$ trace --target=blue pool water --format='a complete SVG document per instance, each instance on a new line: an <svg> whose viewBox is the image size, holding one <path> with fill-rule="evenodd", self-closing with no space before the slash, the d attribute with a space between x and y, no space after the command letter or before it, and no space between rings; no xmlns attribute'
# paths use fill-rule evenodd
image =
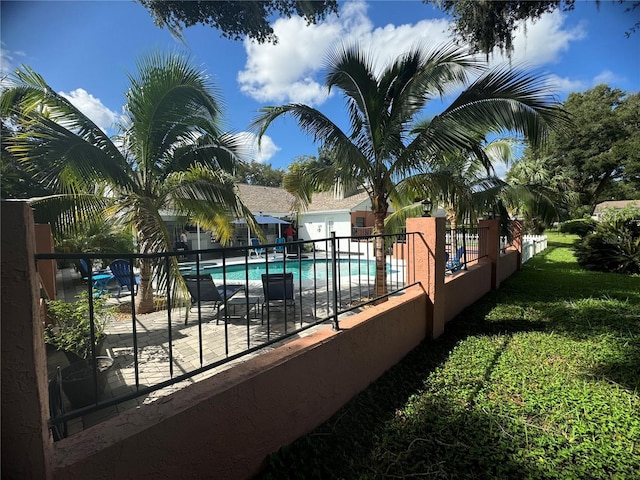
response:
<svg viewBox="0 0 640 480"><path fill-rule="evenodd" d="M310 260L290 260L286 261L286 272L292 272L295 279L301 274L303 280L314 279L325 279L332 276L331 265L330 261L322 259ZM246 269L248 269L248 276L249 280L261 280L261 275L266 273L266 267L264 262L259 263L249 263L245 269L245 264L227 265L225 277L227 281L232 280L237 280L242 281L246 279ZM339 276L367 275L371 276L375 275L375 261L353 260L350 261L345 259L338 262ZM211 274L213 279L223 279L223 270L221 266L201 268L201 273L206 273ZM269 273L283 273L283 263L280 261L269 263ZM191 273L196 273L193 268ZM387 265L387 271L389 271L389 265Z"/></svg>

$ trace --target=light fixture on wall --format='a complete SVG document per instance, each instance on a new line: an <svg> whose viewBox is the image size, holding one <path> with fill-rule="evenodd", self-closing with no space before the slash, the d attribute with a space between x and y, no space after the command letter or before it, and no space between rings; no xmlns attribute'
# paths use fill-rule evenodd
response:
<svg viewBox="0 0 640 480"><path fill-rule="evenodd" d="M422 204L423 212L422 216L425 217L430 217L432 206L432 201L429 199L425 199L420 203Z"/></svg>

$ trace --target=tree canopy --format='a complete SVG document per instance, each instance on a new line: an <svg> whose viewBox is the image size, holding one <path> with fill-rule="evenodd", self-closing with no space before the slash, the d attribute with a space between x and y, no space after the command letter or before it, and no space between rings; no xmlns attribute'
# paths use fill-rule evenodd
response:
<svg viewBox="0 0 640 480"><path fill-rule="evenodd" d="M282 186L283 178L285 174L284 170L278 168L274 168L269 164L264 164L254 161L247 163L239 163L234 176L238 183L245 183L255 185L274 187L278 187Z"/></svg>
<svg viewBox="0 0 640 480"><path fill-rule="evenodd" d="M475 0L422 0L426 3L429 2L453 17L453 32L475 52L480 52L489 55L496 46L501 52L511 53L513 49L513 32L517 27L517 23L522 20L537 20L542 14L552 12L559 8L566 12L574 9L575 0L517 0L497 1ZM640 6L640 1L630 1L625 9L625 13L630 13ZM640 21L636 20L635 23L629 25L626 35L630 35L640 27ZM619 3L625 3L625 0L619 0Z"/></svg>
<svg viewBox="0 0 640 480"><path fill-rule="evenodd" d="M223 37L236 40L248 37L261 43L268 42L276 43L277 39L269 22L276 13L286 17L298 15L304 18L311 25L322 19L328 14L337 11L337 0L272 0L250 1L219 0L215 1L148 0L136 0L150 12L156 25L167 28L176 36L180 37L183 29L197 24L208 25L220 30Z"/></svg>
<svg viewBox="0 0 640 480"><path fill-rule="evenodd" d="M549 172L561 173L578 197L577 205L573 205L571 209L572 216L591 212L597 203L607 200L618 200L640 198L640 93L629 94L619 89L614 89L606 85L600 85L584 92L570 94L562 106L572 115L573 126L570 130L555 132L551 135L546 150L525 151L525 158L543 157L542 168ZM578 211L582 205L586 207L584 212ZM552 183L558 183L550 177Z"/></svg>

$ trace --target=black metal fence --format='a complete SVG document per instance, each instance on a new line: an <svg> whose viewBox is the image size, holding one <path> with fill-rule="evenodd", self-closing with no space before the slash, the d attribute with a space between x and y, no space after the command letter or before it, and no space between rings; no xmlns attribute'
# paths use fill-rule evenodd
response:
<svg viewBox="0 0 640 480"><path fill-rule="evenodd" d="M466 226L462 226L454 229L447 228L446 235L446 273L452 273L462 269L466 270L469 264L475 262L487 255L487 248L486 250L488 227Z"/></svg>
<svg viewBox="0 0 640 480"><path fill-rule="evenodd" d="M114 413L154 399L164 391L195 381L195 377L294 336L299 336L311 328L326 323L339 330L341 316L407 288L407 268L416 264L405 256L414 250L406 245L417 240L414 233L400 235L361 235L356 239L341 237L246 247L218 248L184 252L167 252L156 254L37 254L36 260L53 259L79 265L81 258L89 267L98 259L105 261L121 259L128 268L121 279L112 272L88 270L84 280L77 278L74 288L86 290L90 321L91 355L86 363L91 373L92 402L83 406L70 406L61 392L65 382L65 367L60 366L50 382L51 427L56 440L67 435L67 423L81 418L85 419L109 409ZM179 259L179 274L197 279L196 290L178 307L172 296L170 277L151 276L156 303L163 307L147 315L141 315L136 311L135 290L141 288L137 266L142 259L150 259L156 268L163 263L166 272L172 262ZM97 360L104 354L96 344L94 298L105 295L113 304L125 308L107 325L104 348L114 364L103 373ZM286 279L290 286L284 284L285 299L274 298L266 289L264 277L274 274ZM376 285L375 244L384 249L385 285ZM205 297L211 283L221 298Z"/></svg>

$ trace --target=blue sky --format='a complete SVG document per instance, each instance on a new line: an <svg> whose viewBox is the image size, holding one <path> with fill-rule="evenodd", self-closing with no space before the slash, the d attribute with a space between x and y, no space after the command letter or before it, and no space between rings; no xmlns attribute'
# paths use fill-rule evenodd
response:
<svg viewBox="0 0 640 480"><path fill-rule="evenodd" d="M145 8L131 1L1 1L1 13L2 75L22 64L28 65L41 74L53 89L64 94L108 133L114 133L112 126L120 117L128 83L127 72L136 73L136 59L154 49L183 52L210 74L221 92L225 107L225 127L231 131L244 133L260 107L293 102L312 104L339 124L345 125L344 103L336 91L329 96L323 87L323 60L327 50L340 41L356 39L373 50L381 62L406 50L418 40L434 46L449 41L449 18L419 1L352 1L341 3L339 17L331 16L320 24L308 27L300 18L277 19L273 25L279 40L277 45L228 40L220 37L219 31L209 27L192 27L184 31L185 43L178 41L166 30L156 27ZM627 39L624 34L633 24L637 16L624 13L624 5L603 0L598 10L595 2L577 0L575 12L555 12L521 29L515 40L514 63L522 62L549 76L549 86L561 101L571 92L583 91L603 82L631 93L640 90L640 32ZM292 119L280 119L268 130L261 151L255 151L255 159L284 169L296 156L317 154L317 146L301 133ZM497 53L489 61L493 64L505 62Z"/></svg>

